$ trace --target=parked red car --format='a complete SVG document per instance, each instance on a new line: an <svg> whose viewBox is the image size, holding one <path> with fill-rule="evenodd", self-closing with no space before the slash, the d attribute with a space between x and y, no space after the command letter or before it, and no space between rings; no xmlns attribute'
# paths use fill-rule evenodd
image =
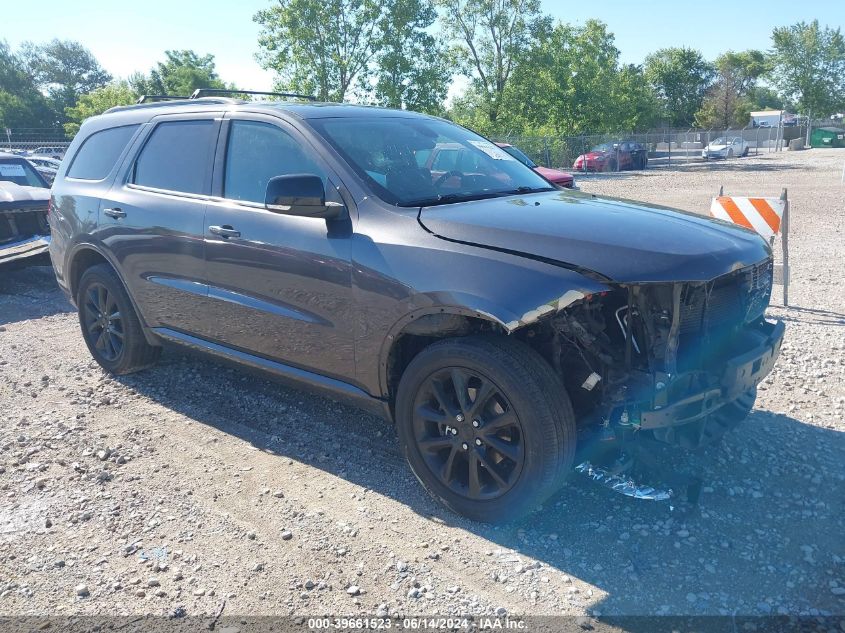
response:
<svg viewBox="0 0 845 633"><path fill-rule="evenodd" d="M588 152L577 157L573 164L573 169L581 171L614 171L630 169L644 169L648 162L648 153L646 147L640 143L628 141L614 141L595 146Z"/></svg>
<svg viewBox="0 0 845 633"><path fill-rule="evenodd" d="M559 187L566 188L575 188L573 175L563 171L551 168L540 166L535 163L523 152L519 148L507 143L495 143L513 157L532 169L551 182Z"/></svg>

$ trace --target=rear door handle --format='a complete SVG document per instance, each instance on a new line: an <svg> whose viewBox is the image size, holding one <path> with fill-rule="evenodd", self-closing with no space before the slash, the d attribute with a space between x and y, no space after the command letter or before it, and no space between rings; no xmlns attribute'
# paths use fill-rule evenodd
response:
<svg viewBox="0 0 845 633"><path fill-rule="evenodd" d="M226 225L222 226L213 225L209 227L209 232L215 235L225 238L236 237L240 237L241 233L230 225Z"/></svg>
<svg viewBox="0 0 845 633"><path fill-rule="evenodd" d="M126 212L119 208L107 208L103 210L104 214L112 218L117 219L126 217Z"/></svg>

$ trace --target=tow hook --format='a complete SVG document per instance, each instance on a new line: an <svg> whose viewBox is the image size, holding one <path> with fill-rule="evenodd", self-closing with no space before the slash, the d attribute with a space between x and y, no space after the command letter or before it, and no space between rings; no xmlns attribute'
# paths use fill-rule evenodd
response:
<svg viewBox="0 0 845 633"><path fill-rule="evenodd" d="M657 489L646 484L638 483L631 478L619 474L615 474L603 468L595 466L586 461L575 467L576 472L583 474L590 479L614 491L633 498L648 500L661 501L670 500L674 495L672 488L664 489Z"/></svg>

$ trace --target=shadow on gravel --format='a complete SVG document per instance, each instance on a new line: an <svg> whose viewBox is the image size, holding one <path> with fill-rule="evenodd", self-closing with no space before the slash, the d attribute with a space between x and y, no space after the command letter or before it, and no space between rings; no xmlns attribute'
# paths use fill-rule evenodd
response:
<svg viewBox="0 0 845 633"><path fill-rule="evenodd" d="M7 267L0 267L0 326L15 322L75 311L57 285L53 269L48 266L35 266L24 268Z"/></svg>
<svg viewBox="0 0 845 633"><path fill-rule="evenodd" d="M117 379L181 414L245 440L264 452L300 461L405 504L426 519L462 528L491 541L490 556L482 563L486 572L493 567L501 578L528 572L517 567L528 562L516 556L529 556L540 561L539 576L561 572L592 584L608 595L601 601L570 589L558 598L610 617L622 615L753 615L845 612L841 596L831 590L843 586L845 434L809 425L787 416L757 410L720 444L692 457L703 479L704 490L698 506L632 500L576 477L542 509L520 522L496 527L469 522L441 508L420 488L398 451L394 431L386 422L346 406L174 350L168 350L154 370Z"/></svg>
<svg viewBox="0 0 845 633"><path fill-rule="evenodd" d="M757 173L768 172L776 172L811 169L807 164L791 164L780 162L768 162L742 159L733 159L731 160L708 160L680 161L676 163L661 165L656 165L652 168L664 170L679 169L685 172L719 172L723 171L736 172L753 172Z"/></svg>
<svg viewBox="0 0 845 633"><path fill-rule="evenodd" d="M805 308L794 306L790 306L783 311L785 312L778 317L783 320L789 322L807 323L821 325L845 326L845 313L841 313L823 309Z"/></svg>

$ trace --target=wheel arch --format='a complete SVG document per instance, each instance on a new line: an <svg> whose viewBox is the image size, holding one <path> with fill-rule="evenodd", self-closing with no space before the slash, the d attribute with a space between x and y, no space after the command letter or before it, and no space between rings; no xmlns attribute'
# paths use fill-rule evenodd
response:
<svg viewBox="0 0 845 633"><path fill-rule="evenodd" d="M479 298L462 297L466 301L461 305L432 305L409 312L393 324L384 339L379 358L379 388L382 397L389 403L391 414L399 380L404 370L417 354L431 344L442 339L479 334L504 337L513 335L528 343L536 331L547 325L547 318L591 293L607 289L589 281L583 287L577 288L570 287L561 294L556 293L554 298L538 306L528 305L526 298L517 298L512 309L493 305Z"/></svg>
<svg viewBox="0 0 845 633"><path fill-rule="evenodd" d="M83 242L74 246L68 254L66 265L67 274L66 278L72 301L76 302L76 297L81 279L84 272L93 266L100 264L107 264L112 268L123 287L141 324L144 335L148 343L152 345L160 346L161 342L149 329L144 322L142 314L137 305L135 299L130 292L119 268L113 258L95 245L89 242Z"/></svg>

